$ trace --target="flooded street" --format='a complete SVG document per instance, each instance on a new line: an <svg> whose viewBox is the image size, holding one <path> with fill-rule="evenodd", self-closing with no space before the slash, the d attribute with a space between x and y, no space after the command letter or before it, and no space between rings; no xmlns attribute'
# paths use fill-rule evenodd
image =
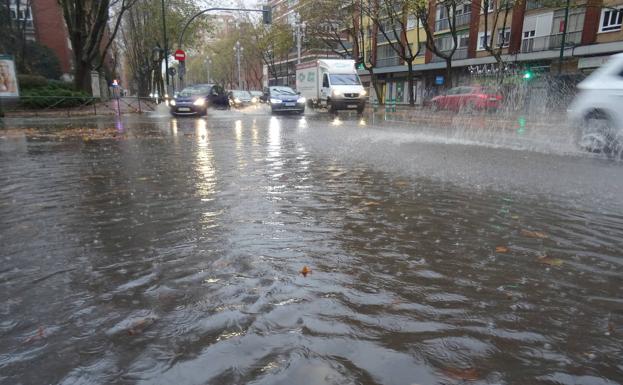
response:
<svg viewBox="0 0 623 385"><path fill-rule="evenodd" d="M623 383L623 163L575 152L562 130L544 139L538 133L519 140L512 133L470 132L423 127L366 116L309 114L304 117L216 110L206 118L173 119L165 116L6 120L0 134L0 384L421 384L554 384L611 385Z"/></svg>

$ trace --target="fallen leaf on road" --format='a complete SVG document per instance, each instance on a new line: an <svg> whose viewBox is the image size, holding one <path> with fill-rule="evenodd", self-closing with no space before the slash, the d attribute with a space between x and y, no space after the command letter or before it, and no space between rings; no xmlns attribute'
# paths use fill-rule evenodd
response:
<svg viewBox="0 0 623 385"><path fill-rule="evenodd" d="M510 250L507 247L503 246L499 246L495 248L495 252L498 253L506 253Z"/></svg>
<svg viewBox="0 0 623 385"><path fill-rule="evenodd" d="M563 260L557 258L553 258L549 257L546 255L542 255L537 258L537 259L540 263L545 264L550 266L554 266L558 267L563 265Z"/></svg>
<svg viewBox="0 0 623 385"><path fill-rule="evenodd" d="M451 378L456 380L469 381L476 381L480 379L479 373L473 368L464 369L452 368L445 368L443 371L445 375Z"/></svg>
<svg viewBox="0 0 623 385"><path fill-rule="evenodd" d="M312 269L307 266L304 266L299 273L306 277L307 275L312 273Z"/></svg>
<svg viewBox="0 0 623 385"><path fill-rule="evenodd" d="M544 233L536 231L532 231L523 229L521 231L521 235L528 237L534 238L545 239L549 237Z"/></svg>
<svg viewBox="0 0 623 385"><path fill-rule="evenodd" d="M613 334L614 334L615 330L615 326L613 322L609 322L608 325L608 333Z"/></svg>

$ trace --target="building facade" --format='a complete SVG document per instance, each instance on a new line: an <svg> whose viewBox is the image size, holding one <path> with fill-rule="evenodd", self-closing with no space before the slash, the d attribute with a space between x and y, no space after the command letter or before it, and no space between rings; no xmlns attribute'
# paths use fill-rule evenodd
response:
<svg viewBox="0 0 623 385"><path fill-rule="evenodd" d="M420 55L413 61L414 89L417 105L449 86L446 67L446 57L451 54L451 80L453 86L472 84L476 82L496 82L502 75L513 81L527 72L543 74L543 80L555 77L580 78L603 64L611 54L623 52L623 0L570 0L568 7L566 1L538 0L456 0L450 9L447 1L440 3L430 0L428 10L428 28L440 56L426 49L426 33L414 15L403 15L404 32L394 25L384 25L382 21L372 22L369 17L362 17L360 28L364 29L367 67L371 66L380 90L379 98L386 100L393 99L398 103L408 103L407 64L388 43L397 37L401 44L409 44L413 49L421 44ZM360 68L359 73L365 83L371 83L370 72ZM272 3L282 5L293 1L279 0ZM381 33L379 26L391 33ZM359 55L354 53L352 58L357 60Z"/></svg>

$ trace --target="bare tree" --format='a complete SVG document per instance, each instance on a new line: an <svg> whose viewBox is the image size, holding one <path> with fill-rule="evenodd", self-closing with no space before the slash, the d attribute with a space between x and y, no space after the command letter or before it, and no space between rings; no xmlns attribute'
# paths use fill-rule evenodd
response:
<svg viewBox="0 0 623 385"><path fill-rule="evenodd" d="M411 4L410 7L418 18L422 27L425 31L426 35L426 46L431 52L445 61L446 65L446 87L452 87L452 59L458 47L457 12L457 7L465 5L465 0L441 0L435 3L427 0L405 0ZM436 29L435 24L439 24L442 20L436 20L437 9L443 10L443 13L448 17L442 22L448 26L443 29L448 31L452 43L450 49L445 49L439 46L441 40L436 40L434 33Z"/></svg>
<svg viewBox="0 0 623 385"><path fill-rule="evenodd" d="M91 92L91 83L90 74L91 70L99 70L104 64L104 60L121 24L124 13L130 9L137 0L58 0L61 6L72 46L75 70L74 77L75 88ZM111 29L109 25L111 11L115 14L112 18Z"/></svg>
<svg viewBox="0 0 623 385"><path fill-rule="evenodd" d="M364 7L364 13L373 24L400 60L407 64L407 76L409 91L409 105L415 105L414 78L413 63L421 53L421 41L419 23L418 18L410 18L410 15L415 15L417 8L413 2L401 0L377 0L372 2L366 7ZM416 32L415 37L415 41L411 42L407 32L410 27L415 28Z"/></svg>

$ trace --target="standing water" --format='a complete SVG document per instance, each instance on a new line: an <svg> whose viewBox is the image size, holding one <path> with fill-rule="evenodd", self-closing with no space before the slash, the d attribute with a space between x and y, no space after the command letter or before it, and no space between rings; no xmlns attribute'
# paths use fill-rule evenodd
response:
<svg viewBox="0 0 623 385"><path fill-rule="evenodd" d="M434 135L347 117L330 121L320 117L295 118L216 113L206 119L133 119L64 122L58 125L26 122L35 128L0 131L0 384L449 384L617 384L623 382L623 289L621 167L605 161L563 153L556 155L432 139Z"/></svg>

